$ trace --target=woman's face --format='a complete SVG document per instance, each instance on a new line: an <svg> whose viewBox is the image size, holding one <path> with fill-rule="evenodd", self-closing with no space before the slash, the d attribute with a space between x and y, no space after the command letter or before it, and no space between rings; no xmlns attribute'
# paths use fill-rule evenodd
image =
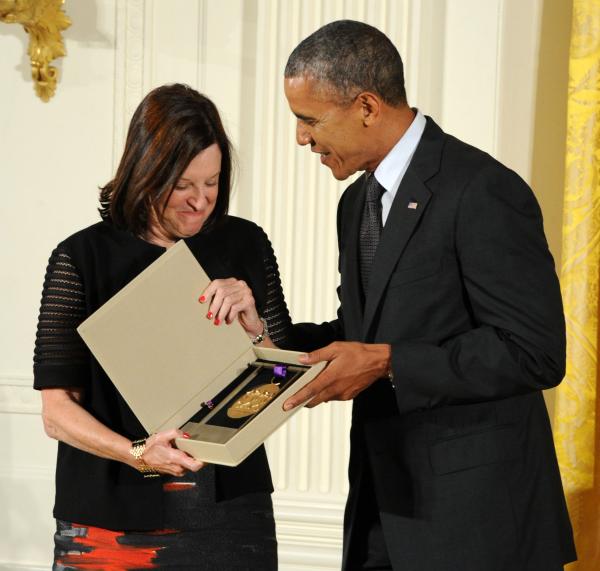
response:
<svg viewBox="0 0 600 571"><path fill-rule="evenodd" d="M218 194L218 186L222 155L219 146L215 143L203 150L194 157L174 187L161 214L153 217L150 228L150 240L166 247L178 239L192 236L198 233L214 209Z"/></svg>

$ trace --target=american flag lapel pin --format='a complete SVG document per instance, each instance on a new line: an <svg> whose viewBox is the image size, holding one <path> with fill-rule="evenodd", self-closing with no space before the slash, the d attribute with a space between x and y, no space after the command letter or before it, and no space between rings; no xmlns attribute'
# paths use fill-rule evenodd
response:
<svg viewBox="0 0 600 571"><path fill-rule="evenodd" d="M408 209L416 210L418 206L418 203L412 201L408 203Z"/></svg>

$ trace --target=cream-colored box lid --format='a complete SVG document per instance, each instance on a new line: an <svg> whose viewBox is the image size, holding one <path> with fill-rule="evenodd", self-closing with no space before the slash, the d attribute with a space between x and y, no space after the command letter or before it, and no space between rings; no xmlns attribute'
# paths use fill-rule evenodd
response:
<svg viewBox="0 0 600 571"><path fill-rule="evenodd" d="M238 322L216 326L206 316L208 307L197 299L210 280L184 241L180 240L83 322L77 330L148 433L183 425L200 407L202 403L216 395L231 379L230 374L223 374L236 362L242 361L245 354L252 360L253 352L250 340Z"/></svg>

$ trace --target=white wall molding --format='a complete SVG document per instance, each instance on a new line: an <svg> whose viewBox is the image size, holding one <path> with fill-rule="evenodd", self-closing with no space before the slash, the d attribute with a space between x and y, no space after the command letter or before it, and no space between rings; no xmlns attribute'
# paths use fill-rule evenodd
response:
<svg viewBox="0 0 600 571"><path fill-rule="evenodd" d="M273 435L266 443L277 494L292 494L292 497L305 498L307 494L314 494L329 503L336 502L343 506L347 492L347 467L349 452L349 433L351 421L351 402L331 402L310 410L303 409Z"/></svg>
<svg viewBox="0 0 600 571"><path fill-rule="evenodd" d="M20 465L18 466L4 466L0 467L0 481L12 480L17 481L35 481L54 482L55 474L54 466L40 465Z"/></svg>
<svg viewBox="0 0 600 571"><path fill-rule="evenodd" d="M443 58L446 35L445 24L446 2L438 0L420 0L406 3L407 9L406 21L409 23L405 32L407 36L407 41L401 53L407 74L406 79L408 102L413 106L417 106L421 111L437 120L441 118L443 101Z"/></svg>
<svg viewBox="0 0 600 571"><path fill-rule="evenodd" d="M0 571L48 571L48 566L44 565L31 564L23 563L17 563L10 561L6 561L0 560Z"/></svg>
<svg viewBox="0 0 600 571"><path fill-rule="evenodd" d="M41 401L39 393L33 389L33 377L30 375L14 375L2 374L0 377L0 413L9 414L33 414L37 415L41 413Z"/></svg>
<svg viewBox="0 0 600 571"><path fill-rule="evenodd" d="M534 135L535 125L535 110L541 25L543 4L543 0L532 0L525 2L518 0L503 0L498 24L500 28L498 51L498 85L496 101L496 139L495 154L497 158L514 170L527 181L531 181Z"/></svg>
<svg viewBox="0 0 600 571"><path fill-rule="evenodd" d="M113 150L113 170L115 173L121 156L128 126L131 117L142 97L144 73L144 44L145 4L144 0L128 0L124 2L116 2L116 14L115 29L116 37L114 77Z"/></svg>
<svg viewBox="0 0 600 571"><path fill-rule="evenodd" d="M338 501L325 501L320 497L314 497L309 493L294 497L275 493L275 513L277 524L277 532L280 564L285 566L285 569L339 569L341 561L342 549L342 530L339 524L343 517L343 505Z"/></svg>
<svg viewBox="0 0 600 571"><path fill-rule="evenodd" d="M52 506L54 499L54 479L53 466L48 460L54 455L35 448L36 438L31 433L11 438L3 457L6 462L0 469L0 503L3 509L3 516L0 520L0 569L48 569L51 565L53 544L54 522L52 518ZM39 465L24 464L33 461L38 461ZM11 449L12 444L17 444L19 449ZM23 426L30 424L19 422ZM4 422L1 414L0 422Z"/></svg>
<svg viewBox="0 0 600 571"><path fill-rule="evenodd" d="M0 373L0 386L6 385L7 386L27 386L31 388L33 385L33 375L24 373Z"/></svg>
<svg viewBox="0 0 600 571"><path fill-rule="evenodd" d="M208 23L208 11L207 0L198 0L197 35L196 73L196 88L203 93L206 89L206 79L207 49Z"/></svg>

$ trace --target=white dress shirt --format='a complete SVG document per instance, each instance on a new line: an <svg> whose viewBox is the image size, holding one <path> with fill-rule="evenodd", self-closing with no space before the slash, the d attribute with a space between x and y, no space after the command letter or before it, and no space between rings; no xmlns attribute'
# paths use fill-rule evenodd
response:
<svg viewBox="0 0 600 571"><path fill-rule="evenodd" d="M405 133L377 167L374 173L377 180L385 190L381 198L382 210L382 222L384 226L388 216L397 191L423 134L426 124L426 120L423 114L417 109L415 117Z"/></svg>

